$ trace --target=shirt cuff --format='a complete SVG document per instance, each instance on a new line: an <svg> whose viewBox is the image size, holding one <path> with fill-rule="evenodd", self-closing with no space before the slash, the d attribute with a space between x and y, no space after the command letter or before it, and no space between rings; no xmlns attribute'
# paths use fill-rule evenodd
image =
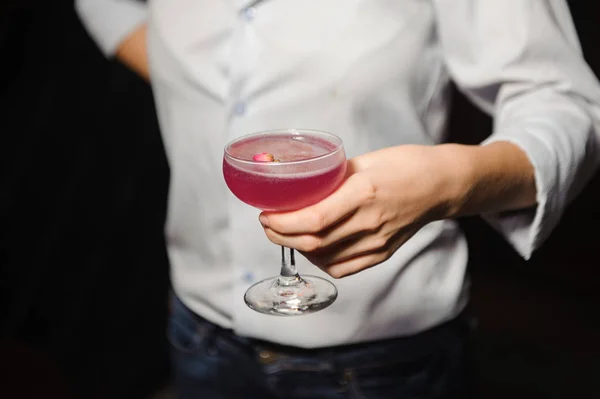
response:
<svg viewBox="0 0 600 399"><path fill-rule="evenodd" d="M76 10L88 32L92 37L104 55L108 57L113 56L124 39L132 33L147 19L147 7L145 3L136 1L113 1L109 3L104 1L84 0L78 0L76 3Z"/></svg>
<svg viewBox="0 0 600 399"><path fill-rule="evenodd" d="M522 257L528 260L550 234L560 219L563 207L559 192L559 175L557 159L551 146L546 142L542 136L521 131L517 132L503 132L491 136L481 144L486 145L496 142L509 142L517 146L525 153L535 170L535 177L537 206L521 210L506 212L483 214L483 219L496 230L502 234L505 238Z"/></svg>

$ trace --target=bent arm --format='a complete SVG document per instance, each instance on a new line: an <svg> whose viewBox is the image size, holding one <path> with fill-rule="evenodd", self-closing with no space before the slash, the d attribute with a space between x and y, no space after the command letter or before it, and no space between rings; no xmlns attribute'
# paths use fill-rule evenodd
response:
<svg viewBox="0 0 600 399"><path fill-rule="evenodd" d="M567 4L564 0L507 0L490 2L486 0L435 0L441 42L449 70L460 89L479 107L494 116L494 129L491 136L478 148L469 149L467 160L476 160L472 165L481 165L473 176L473 189L457 214L479 211L490 224L502 233L521 255L527 258L540 246L557 224L566 206L579 192L596 170L600 157L600 85L583 58ZM520 211L502 212L516 207L489 206L495 201L522 206Z"/></svg>

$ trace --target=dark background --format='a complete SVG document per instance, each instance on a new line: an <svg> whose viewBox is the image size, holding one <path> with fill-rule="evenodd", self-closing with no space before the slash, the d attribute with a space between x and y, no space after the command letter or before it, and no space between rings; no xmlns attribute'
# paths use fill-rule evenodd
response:
<svg viewBox="0 0 600 399"><path fill-rule="evenodd" d="M104 59L81 26L70 1L0 3L0 187L0 398L54 397L130 399L145 398L168 382L167 346L164 334L168 292L168 267L163 236L168 173L149 87L122 65ZM472 250L473 297L470 309L478 323L473 342L482 398L600 398L594 379L600 374L600 292L597 288L600 264L597 228L599 220L600 180L597 176L568 210L557 230L527 264L478 218L462 219ZM600 75L600 56L595 49L600 33L600 16L595 0L569 1L588 63ZM489 120L457 94L451 123L453 140L466 143L478 143L492 127Z"/></svg>

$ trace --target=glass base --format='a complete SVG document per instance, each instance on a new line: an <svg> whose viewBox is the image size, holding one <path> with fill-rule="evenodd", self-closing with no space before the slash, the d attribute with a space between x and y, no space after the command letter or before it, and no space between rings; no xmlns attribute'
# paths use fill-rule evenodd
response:
<svg viewBox="0 0 600 399"><path fill-rule="evenodd" d="M337 297L337 289L331 282L316 276L297 276L285 277L280 276L263 280L250 287L246 292L244 298L246 304L255 311L266 314L282 316L296 316L310 314L324 309L333 303Z"/></svg>

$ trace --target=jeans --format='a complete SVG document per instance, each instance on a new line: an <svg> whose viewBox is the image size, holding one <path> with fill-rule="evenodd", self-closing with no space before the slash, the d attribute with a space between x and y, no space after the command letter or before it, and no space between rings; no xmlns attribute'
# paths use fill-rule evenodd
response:
<svg viewBox="0 0 600 399"><path fill-rule="evenodd" d="M412 337L320 349L303 349L284 346L238 336L203 319L191 311L174 297L168 330L174 374L176 398L181 399L306 399L335 398L360 399L398 399L469 398L468 347L468 325L462 317Z"/></svg>

